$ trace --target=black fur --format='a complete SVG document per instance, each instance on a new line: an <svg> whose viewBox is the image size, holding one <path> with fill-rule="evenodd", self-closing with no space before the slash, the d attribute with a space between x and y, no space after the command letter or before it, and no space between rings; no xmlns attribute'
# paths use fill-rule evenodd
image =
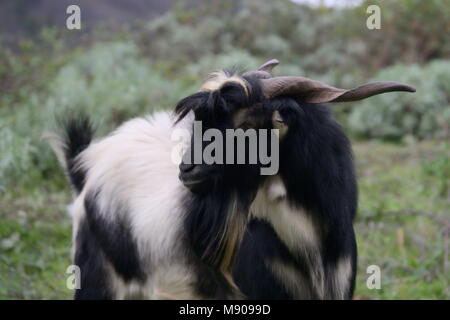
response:
<svg viewBox="0 0 450 320"><path fill-rule="evenodd" d="M241 108L250 107L265 100L259 80L251 77L244 77L248 84L248 96L245 92L245 90L239 83L231 81L225 83L219 90L211 91L200 91L181 100L177 105L174 112L178 115L178 121L185 117L189 111L194 111L197 120L203 121L207 127L220 129L226 127L231 128L231 116L233 112Z"/></svg>
<svg viewBox="0 0 450 320"><path fill-rule="evenodd" d="M113 298L111 290L109 286L109 275L106 266L106 262L100 245L95 235L91 229L87 221L84 218L80 223L76 238L76 248L74 262L80 269L80 289L75 290L74 298L77 300L100 300L111 299Z"/></svg>
<svg viewBox="0 0 450 320"><path fill-rule="evenodd" d="M106 213L108 215L114 217L115 221L108 221L103 218L96 203L99 192L92 192L85 200L86 217L81 220L76 239L75 264L80 268L81 276L81 288L75 291L75 299L85 300L90 299L102 300L105 299L115 299L114 294L110 287L111 281L111 276L110 272L107 268L107 264L110 264L118 275L126 282L132 280L136 280L145 281L145 276L140 263L138 254L136 244L131 233L130 227L124 217L127 216L122 212L116 214Z"/></svg>
<svg viewBox="0 0 450 320"><path fill-rule="evenodd" d="M352 224L356 213L357 203L357 188L350 145L349 141L338 124L333 119L327 106L318 104L306 104L287 97L280 97L269 102L273 110L278 110L289 127L288 132L280 146L280 175L287 189L287 197L292 206L304 208L320 228L321 253L325 272L325 298L335 298L337 290L329 276L340 258L350 256L353 267L349 288L344 298L352 298L356 272L356 243ZM291 296L271 277L263 274L268 271L259 265L274 255L283 260L287 258L292 264L302 266L302 254L291 249L280 247L280 240L273 236L274 231L256 222L251 222L248 228L241 249L238 254L238 261L234 269L234 275L241 290L250 298L299 298ZM315 293L313 289L308 296L314 297ZM251 261L258 261L258 267ZM312 288L310 283L304 286ZM300 272L306 272L299 267ZM285 249L291 254L287 254Z"/></svg>
<svg viewBox="0 0 450 320"><path fill-rule="evenodd" d="M83 188L85 181L86 172L82 169L76 168L77 164L77 157L82 151L86 149L91 142L95 131L91 122L87 116L83 115L71 117L63 123L64 131L64 140L65 150L64 148L68 174L70 181L75 190L79 193Z"/></svg>
<svg viewBox="0 0 450 320"><path fill-rule="evenodd" d="M234 277L238 286L246 297L250 299L265 300L281 300L292 299L291 295L286 289L275 277L272 272L268 267L267 263L275 259L287 263L291 264L307 279L309 271L302 260L296 259L283 242L279 238L269 223L258 219L253 219L249 222L234 268ZM302 283L304 296L296 298L310 299L316 297L310 283Z"/></svg>
<svg viewBox="0 0 450 320"><path fill-rule="evenodd" d="M239 292L225 279L221 266L225 253L225 247L221 241L221 237L227 224L230 207L233 203L237 203L237 213L244 222L247 218L248 208L256 190L251 188L238 192L234 186L228 182L220 181L216 181L210 192L205 195L192 194L192 193L187 194L183 206L185 208L184 229L189 255L197 273L196 291L200 296L218 299L223 299L236 298L240 296Z"/></svg>
<svg viewBox="0 0 450 320"><path fill-rule="evenodd" d="M223 273L217 265L211 264L204 261L198 254L199 253L198 249L188 247L187 254L190 260L189 261L196 273L196 280L193 288L197 296L209 299L217 299L221 300L228 299L235 299L242 298L241 292L233 287L225 277Z"/></svg>
<svg viewBox="0 0 450 320"><path fill-rule="evenodd" d="M225 248L221 238L227 225L230 212L230 206L236 205L239 219L245 223L248 213L249 206L255 195L261 179L259 165L213 164L215 165L203 165L203 171L210 173L205 193L188 193L183 204L185 211L184 226L187 243L192 251L192 257L198 271L199 280L196 284L197 292L203 296L218 298L235 298L240 295L225 278L223 273L228 270L221 270L225 252ZM191 109L195 115L195 120L202 121L202 129L216 128L224 133L226 129L233 128L233 113L241 108L256 107L262 108L261 104L264 99L257 79L246 79L250 85L248 95L240 84L235 82L227 82L218 90L210 92L202 91L188 97L180 101L175 110L181 120ZM224 150L224 159L226 156L226 150Z"/></svg>
<svg viewBox="0 0 450 320"><path fill-rule="evenodd" d="M97 203L97 198L100 191L88 193L85 199L86 218L90 229L94 235L98 243L100 248L107 260L111 263L115 270L126 282L135 279L143 281L145 277L140 261L136 243L131 231L131 226L127 220L126 207L121 208L116 206L109 209L116 212L100 212ZM113 217L114 221L103 218L106 216Z"/></svg>

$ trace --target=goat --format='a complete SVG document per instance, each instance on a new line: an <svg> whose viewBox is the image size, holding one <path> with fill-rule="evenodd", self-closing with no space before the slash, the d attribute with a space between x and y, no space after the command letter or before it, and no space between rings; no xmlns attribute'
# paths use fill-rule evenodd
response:
<svg viewBox="0 0 450 320"><path fill-rule="evenodd" d="M113 299L136 298L153 299L240 298L241 294L232 280L232 264L236 250L244 234L250 204L256 194L260 179L260 164L238 165L190 165L183 162L180 167L172 161L172 152L176 146L171 137L175 129L192 130L194 120L202 121L204 130L213 128L222 132L229 128L236 128L246 123L246 118L257 119L259 129L271 124L269 109L254 105L263 98L258 86L250 84L256 79L235 76L231 73L219 72L210 77L198 92L180 101L176 108L176 115L161 111L150 117L129 120L105 138L93 142L93 130L89 120L83 117L70 119L65 124L65 137L51 143L66 172L76 194L71 210L73 221L73 261L81 270L81 288L75 291L75 299ZM242 115L239 110L249 111Z"/></svg>
<svg viewBox="0 0 450 320"><path fill-rule="evenodd" d="M92 142L93 132L88 120L69 120L65 127L66 137L53 146L76 192L76 197L71 208L73 219L73 260L81 268L81 288L75 291L75 299L168 298L349 298L352 293L355 273L356 251L352 223L356 209L356 185L348 140L330 116L327 107L316 103L356 100L387 91L412 91L410 87L395 83L369 84L349 91L335 88L301 77L271 77L269 72L279 62L271 60L255 71L239 74L223 72L214 73L203 85L200 91L180 101L175 110L176 118L166 112L128 121L106 138ZM281 143L279 175L267 178L260 175L262 163L239 165L185 163L185 156L178 167L171 159L173 144L170 133L179 128L192 130L194 120L202 121L204 130L213 128L223 133L230 128L279 129ZM192 154L195 137L191 137L191 147L184 155ZM203 141L202 149L210 145Z"/></svg>
<svg viewBox="0 0 450 320"><path fill-rule="evenodd" d="M329 108L321 103L360 100L376 94L392 91L415 91L413 87L393 82L381 82L369 83L351 90L338 89L311 79L300 77L272 77L267 72L260 75L262 89L273 112L273 127L280 129L280 169L277 175L269 177L259 189L250 209L250 218L243 241L237 255L233 273L236 284L246 297L252 299L351 299L355 284L357 251L353 223L357 208L357 188L350 144L344 132L331 116ZM271 62L272 67L278 64L276 60Z"/></svg>

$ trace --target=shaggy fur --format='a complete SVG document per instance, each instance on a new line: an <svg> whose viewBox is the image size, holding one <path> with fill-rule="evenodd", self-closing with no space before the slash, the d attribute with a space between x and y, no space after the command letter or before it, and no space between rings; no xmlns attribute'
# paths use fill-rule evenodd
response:
<svg viewBox="0 0 450 320"><path fill-rule="evenodd" d="M328 108L323 105L305 104L287 97L281 97L270 102L272 109L279 112L287 129L280 146L280 171L278 175L267 180L259 190L251 209L252 219L249 224L238 257L234 272L236 282L244 294L250 299L350 299L353 293L356 271L356 243L352 224L356 212L357 200L357 190L350 145L348 140L340 127L332 118Z"/></svg>
<svg viewBox="0 0 450 320"><path fill-rule="evenodd" d="M212 75L198 92L180 101L176 108L177 119L164 111L149 117L130 120L104 139L92 142L92 129L87 120L67 121L65 138L60 147L66 156L60 157L77 194L71 209L73 218L73 259L81 270L81 288L74 293L76 299L112 299L135 298L158 299L237 298L244 296L251 299L344 299L352 297L356 268L356 247L352 224L356 210L356 185L349 142L339 126L332 118L327 106L306 104L284 96L269 101L263 96L258 79L220 71ZM258 128L280 128L280 170L276 176L266 177L260 175L261 164L249 165L177 165L172 160L172 151L176 146L170 137L175 129L192 130L193 119L202 121L204 130L214 128L222 132L249 121ZM191 191L185 186L194 171L203 178Z"/></svg>
<svg viewBox="0 0 450 320"><path fill-rule="evenodd" d="M251 83L257 80L238 78L231 74L221 73L208 80L216 83L214 88L205 89L181 101L176 109L178 119L165 112L157 113L151 117L134 119L127 122L107 137L91 143L92 131L88 121L73 119L66 122L66 136L61 146L65 152L64 165L78 194L71 208L73 220L74 263L81 268L81 289L75 291L75 299L165 298L176 299L211 298L237 298L242 297L231 277L234 256L243 236L251 202L256 194L260 178L258 165L208 165L209 192L200 194L189 192L178 179L179 168L172 160L172 152L176 145L170 138L175 129L191 130L193 119L203 121L204 129L213 128L223 131L234 126L233 117L237 111L253 106L262 113L269 111L257 105L262 97L257 85L252 89ZM271 124L268 116L264 123Z"/></svg>

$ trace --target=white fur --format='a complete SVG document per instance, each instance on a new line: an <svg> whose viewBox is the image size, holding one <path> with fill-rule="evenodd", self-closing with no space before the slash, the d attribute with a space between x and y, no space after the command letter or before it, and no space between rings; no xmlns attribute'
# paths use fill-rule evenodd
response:
<svg viewBox="0 0 450 320"><path fill-rule="evenodd" d="M179 236L181 231L181 216L180 199L186 191L178 178L178 166L170 159L175 142L171 140L172 130L179 128L189 128L194 118L190 115L174 127L172 115L167 112L158 112L152 116L133 119L125 123L110 135L93 143L79 156L80 167L87 171L85 186L80 194L75 200L71 208L73 219L73 241L77 232L79 222L84 216L84 199L86 195L100 188L97 204L105 219L115 219L118 212L125 212L131 224L132 233L137 243L139 255L143 257L150 257L149 261L141 261L146 269L151 271L145 284L133 283L126 284L110 269L117 294L116 298L123 298L140 296L146 298L195 298L192 294L192 277L190 277L189 267L184 262ZM108 210L108 208L119 208L124 205L128 210Z"/></svg>
<svg viewBox="0 0 450 320"><path fill-rule="evenodd" d="M302 208L296 208L289 204L286 198L286 188L278 175L268 179L264 185L260 188L251 207L251 214L255 217L265 220L271 224L280 239L294 256L299 253L311 272L312 283L319 298L344 299L351 282L352 266L350 257L342 257L335 266L330 266L325 270L320 252L319 230L310 215ZM266 261L268 268L287 290L295 297L305 298L305 292L302 288L303 283L308 279L293 266L278 260L273 261ZM326 273L328 280L324 279Z"/></svg>
<svg viewBox="0 0 450 320"><path fill-rule="evenodd" d="M286 244L289 248L300 249L306 245L319 247L319 243L318 234L313 222L309 215L301 208L293 208L287 201L285 197L286 193L285 187L279 177L276 176L269 179L259 191L252 205L251 210L252 214L256 217L266 220L272 225L279 236Z"/></svg>
<svg viewBox="0 0 450 320"><path fill-rule="evenodd" d="M330 275L333 282L333 286L337 292L334 292L334 299L345 299L346 294L346 290L348 290L350 286L351 277L352 273L352 265L350 257L344 257L338 261L336 266L332 272L334 271L334 274Z"/></svg>
<svg viewBox="0 0 450 320"><path fill-rule="evenodd" d="M311 299L314 297L304 294L308 293L308 290L304 290L303 287L308 280L296 267L291 264L276 259L276 260L266 262L267 266L278 280L291 295L297 298L307 299Z"/></svg>
<svg viewBox="0 0 450 320"><path fill-rule="evenodd" d="M286 198L286 190L284 185L279 176L275 176L268 179L266 183L261 187L251 207L251 212L253 216L265 220L270 223L281 240L293 254L300 254L309 267L313 280L312 282L319 297L324 297L324 270L322 260L320 253L320 244L318 231L310 215L302 208L295 208L289 204ZM276 276L283 284L287 288L293 293L300 291L299 287L289 282L297 282L300 286L304 278L299 272L292 272L292 267L286 265L284 276L282 271L283 265L278 262L270 262L271 268Z"/></svg>
<svg viewBox="0 0 450 320"><path fill-rule="evenodd" d="M212 91L219 90L225 83L234 82L235 82L242 86L242 87L245 91L245 92L248 97L248 85L246 81L241 77L236 75L229 75L227 74L223 71L218 71L216 72L212 72L208 77L207 81L201 86L201 90L204 91Z"/></svg>

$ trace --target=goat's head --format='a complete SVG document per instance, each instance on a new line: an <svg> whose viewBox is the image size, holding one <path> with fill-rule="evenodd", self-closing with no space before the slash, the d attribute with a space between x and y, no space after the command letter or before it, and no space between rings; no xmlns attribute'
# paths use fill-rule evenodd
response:
<svg viewBox="0 0 450 320"><path fill-rule="evenodd" d="M257 149L264 150L265 155L269 156L273 137L271 116L272 112L266 103L266 98L261 90L260 79L252 73L241 74L225 71L219 71L211 74L207 80L201 87L200 91L180 101L176 108L176 112L180 119L192 111L195 117L193 132L191 136L191 146L185 153L180 168L180 179L186 187L195 193L203 193L215 186L223 188L235 188L243 191L256 190L262 167L268 163L262 164L260 157L255 155ZM211 149L213 143L217 143L212 153L216 161L212 163L204 158L206 150ZM271 69L274 65L269 65L259 69Z"/></svg>
<svg viewBox="0 0 450 320"><path fill-rule="evenodd" d="M264 64L256 70L240 74L223 71L212 73L202 86L200 91L180 101L176 108L180 120L192 110L195 116L195 120L201 122L201 134L197 137L193 134L191 140L191 149L184 154L188 156L189 161L183 160L180 166L180 178L184 185L194 192L204 192L208 190L215 184L241 186L257 185L256 181L260 180L262 164L258 156L256 163L250 164L248 160L251 155L250 142L245 144L245 150L228 149L224 140L223 149L214 152L222 152L223 162L208 164L201 161L195 161L195 149L196 138L202 154L214 138L208 137L206 142L202 134L209 129L214 129L225 138L227 129L241 129L245 131L251 129L256 129L256 136L260 146L261 140L265 146L266 150L270 150L272 140L267 138L267 133L272 129L278 129L283 142L286 135L295 134L296 131L288 128L301 126L298 121L302 108L299 107L299 103L308 105L307 108L322 108L318 104L325 103L355 101L386 92L399 91L415 92L415 88L396 82L377 82L367 83L350 90L336 88L318 81L303 77L288 76L274 77L270 74L272 70L278 63L274 58ZM236 158L239 152L245 152L245 164L237 164ZM234 164L225 163L232 150ZM266 129L264 139L260 135L260 129Z"/></svg>

